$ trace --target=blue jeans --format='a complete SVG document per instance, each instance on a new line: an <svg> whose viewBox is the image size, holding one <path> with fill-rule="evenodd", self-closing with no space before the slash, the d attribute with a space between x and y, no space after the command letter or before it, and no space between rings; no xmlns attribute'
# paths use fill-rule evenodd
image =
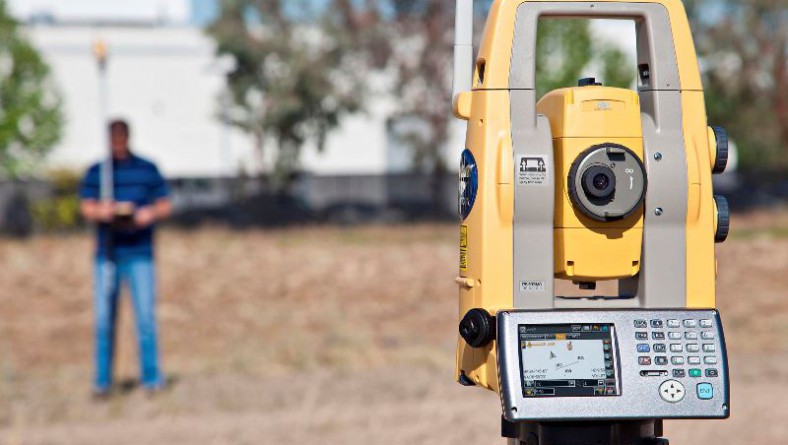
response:
<svg viewBox="0 0 788 445"><path fill-rule="evenodd" d="M95 313L95 363L96 369L94 387L96 391L108 391L112 384L112 372L115 343L116 317L121 284L125 282L129 285L135 315L141 371L140 370L142 386L153 389L162 386L164 382L158 364L157 332L155 314L155 274L153 258L145 256L137 256L112 260L102 257L97 257L95 263L94 309Z"/></svg>

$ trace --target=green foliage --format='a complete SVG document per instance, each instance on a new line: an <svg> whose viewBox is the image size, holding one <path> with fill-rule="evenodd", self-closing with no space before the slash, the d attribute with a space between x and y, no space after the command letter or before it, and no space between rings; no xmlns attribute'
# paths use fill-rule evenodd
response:
<svg viewBox="0 0 788 445"><path fill-rule="evenodd" d="M46 154L60 138L63 121L60 98L52 85L48 66L22 33L17 23L9 15L4 1L0 0L0 169L6 176L15 178L33 171L42 157Z"/></svg>
<svg viewBox="0 0 788 445"><path fill-rule="evenodd" d="M737 144L741 169L760 171L788 171L788 57L788 8L783 0L690 0L686 2L695 39L696 49L700 55L708 117L711 124L724 126Z"/></svg>
<svg viewBox="0 0 788 445"><path fill-rule="evenodd" d="M31 212L35 226L47 232L72 230L80 226L81 220L79 211L80 204L77 193L81 178L79 174L68 170L58 170L49 173L48 178L53 188L53 192L50 198L35 201L32 205Z"/></svg>
<svg viewBox="0 0 788 445"><path fill-rule="evenodd" d="M591 29L589 20L560 19L541 19L537 32L536 68L537 97L541 97L546 93L558 88L576 86L578 79L586 76L590 64L599 64L603 79L597 79L607 86L630 88L635 77L635 61L630 59L618 48L594 38Z"/></svg>
<svg viewBox="0 0 788 445"><path fill-rule="evenodd" d="M79 225L79 199L73 195L71 196L63 196L34 202L31 209L33 221L35 226L46 232L56 232L76 229Z"/></svg>
<svg viewBox="0 0 788 445"><path fill-rule="evenodd" d="M254 137L261 160L274 155L273 174L281 186L297 167L302 146L310 141L322 149L328 133L338 125L343 115L361 110L364 96L364 79L355 76L364 72L354 65L354 54L348 38L348 28L334 8L326 8L323 12L309 11L308 3L276 0L229 0L222 3L221 17L208 29L218 44L218 55L232 58L234 66L228 75L229 111L223 118ZM322 26L318 28L304 19L317 20Z"/></svg>

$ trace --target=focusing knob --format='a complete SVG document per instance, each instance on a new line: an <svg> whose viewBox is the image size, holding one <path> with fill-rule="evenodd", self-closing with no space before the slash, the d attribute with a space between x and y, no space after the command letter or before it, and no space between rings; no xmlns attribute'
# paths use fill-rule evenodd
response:
<svg viewBox="0 0 788 445"><path fill-rule="evenodd" d="M729 141L727 132L724 128L717 126L712 126L711 128L715 136L716 142L716 152L715 163L712 170L713 174L720 174L725 171L728 163L729 153Z"/></svg>
<svg viewBox="0 0 788 445"><path fill-rule="evenodd" d="M494 321L494 317L489 314L486 310L477 308L469 310L459 324L459 332L461 336L470 346L475 348L482 347L488 344L495 338Z"/></svg>
<svg viewBox="0 0 788 445"><path fill-rule="evenodd" d="M714 200L716 204L717 212L717 225L715 235L715 243L722 243L726 241L728 237L730 228L730 208L727 199L723 196L719 195L715 195Z"/></svg>

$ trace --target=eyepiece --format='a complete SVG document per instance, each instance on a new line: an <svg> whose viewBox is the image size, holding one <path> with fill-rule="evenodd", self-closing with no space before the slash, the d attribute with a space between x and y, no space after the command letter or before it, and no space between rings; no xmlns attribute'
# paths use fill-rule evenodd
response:
<svg viewBox="0 0 788 445"><path fill-rule="evenodd" d="M607 143L592 147L580 154L572 165L567 180L568 192L573 205L578 211L587 217L597 221L604 222L619 220L632 214L640 208L645 197L646 183L646 173L641 160L633 151L619 144Z"/></svg>
<svg viewBox="0 0 788 445"><path fill-rule="evenodd" d="M599 200L609 199L614 195L616 188L616 183L615 174L609 167L602 165L596 165L588 168L583 174L582 183L584 192L590 199Z"/></svg>

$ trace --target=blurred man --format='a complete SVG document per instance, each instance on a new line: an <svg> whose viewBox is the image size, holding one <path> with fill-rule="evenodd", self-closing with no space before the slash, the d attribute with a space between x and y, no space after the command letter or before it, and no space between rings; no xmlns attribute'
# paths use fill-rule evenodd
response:
<svg viewBox="0 0 788 445"><path fill-rule="evenodd" d="M126 282L130 288L135 316L139 348L141 384L152 393L162 389L165 382L159 366L155 309L156 298L153 243L154 225L172 214L166 182L153 163L135 155L129 149L129 126L123 119L110 122L110 133L114 174L114 201L101 201L101 163L93 165L88 171L80 187L81 213L86 220L97 223L97 237L95 257L94 307L95 317L95 366L94 395L100 398L108 395L112 386L112 368L114 352L116 311L121 283Z"/></svg>

